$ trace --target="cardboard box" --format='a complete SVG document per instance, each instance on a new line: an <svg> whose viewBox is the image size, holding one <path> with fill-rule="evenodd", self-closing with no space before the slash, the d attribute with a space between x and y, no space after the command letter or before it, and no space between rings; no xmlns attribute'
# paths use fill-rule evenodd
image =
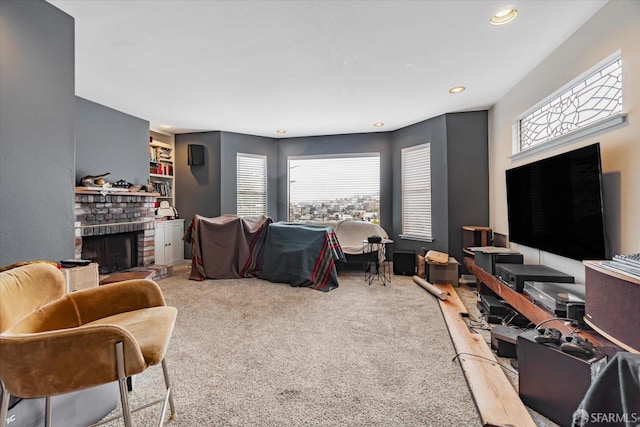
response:
<svg viewBox="0 0 640 427"><path fill-rule="evenodd" d="M86 266L81 266L69 268L62 268L61 271L65 276L67 287L67 293L98 286L99 284L99 280L98 263L92 263Z"/></svg>
<svg viewBox="0 0 640 427"><path fill-rule="evenodd" d="M429 262L429 282L433 284L450 284L455 287L459 286L458 278L459 276L459 262L453 257L449 257L448 264L441 264Z"/></svg>

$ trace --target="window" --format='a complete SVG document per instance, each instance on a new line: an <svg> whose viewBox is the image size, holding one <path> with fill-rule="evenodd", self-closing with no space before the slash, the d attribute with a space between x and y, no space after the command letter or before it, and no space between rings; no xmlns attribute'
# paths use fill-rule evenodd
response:
<svg viewBox="0 0 640 427"><path fill-rule="evenodd" d="M514 153L529 151L534 147L545 147L559 144L621 123L624 119L622 112L622 60L619 53L616 53L529 110L514 121Z"/></svg>
<svg viewBox="0 0 640 427"><path fill-rule="evenodd" d="M402 204L402 232L401 237L405 239L432 241L431 208L431 183L430 160L430 142L419 145L401 149Z"/></svg>
<svg viewBox="0 0 640 427"><path fill-rule="evenodd" d="M348 219L361 220L379 223L380 165L380 153L360 153L353 155L344 154L338 155L288 157L289 185L289 222L321 221Z"/></svg>
<svg viewBox="0 0 640 427"><path fill-rule="evenodd" d="M237 153L237 215L242 216L257 216L267 213L267 156L241 153Z"/></svg>

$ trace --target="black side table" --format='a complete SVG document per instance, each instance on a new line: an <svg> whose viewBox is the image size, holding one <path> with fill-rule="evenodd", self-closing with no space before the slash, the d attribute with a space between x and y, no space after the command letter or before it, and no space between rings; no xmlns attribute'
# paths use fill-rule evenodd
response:
<svg viewBox="0 0 640 427"><path fill-rule="evenodd" d="M393 240L387 239L382 239L382 241L374 243L370 242L367 240L363 240L363 254L366 254L365 248L371 256L371 260L366 263L365 270L365 281L367 281L370 286L377 277L382 282L383 286L391 282L391 271L389 263L386 259L386 245L393 243Z"/></svg>

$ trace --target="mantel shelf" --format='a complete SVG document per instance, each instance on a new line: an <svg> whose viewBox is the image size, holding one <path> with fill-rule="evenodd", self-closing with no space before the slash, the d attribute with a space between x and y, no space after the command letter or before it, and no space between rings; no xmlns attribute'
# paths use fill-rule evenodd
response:
<svg viewBox="0 0 640 427"><path fill-rule="evenodd" d="M119 189L116 190L112 189L98 189L83 187L75 187L75 194L100 195L102 195L102 192L105 191L110 195L135 196L140 196L159 197L160 193L153 192L135 191L130 191Z"/></svg>

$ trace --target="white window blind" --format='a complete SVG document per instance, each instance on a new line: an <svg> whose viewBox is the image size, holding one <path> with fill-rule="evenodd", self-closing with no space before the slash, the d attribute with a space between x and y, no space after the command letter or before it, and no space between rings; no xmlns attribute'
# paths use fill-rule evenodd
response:
<svg viewBox="0 0 640 427"><path fill-rule="evenodd" d="M295 222L349 219L368 221L378 223L380 219L379 205L380 183L380 153L359 153L351 154L289 157L289 221Z"/></svg>
<svg viewBox="0 0 640 427"><path fill-rule="evenodd" d="M242 153L237 153L237 215L242 216L257 216L267 213L267 156Z"/></svg>
<svg viewBox="0 0 640 427"><path fill-rule="evenodd" d="M401 154L402 196L402 238L420 240L432 240L431 207L431 182L430 159L430 142L415 146L402 149Z"/></svg>

